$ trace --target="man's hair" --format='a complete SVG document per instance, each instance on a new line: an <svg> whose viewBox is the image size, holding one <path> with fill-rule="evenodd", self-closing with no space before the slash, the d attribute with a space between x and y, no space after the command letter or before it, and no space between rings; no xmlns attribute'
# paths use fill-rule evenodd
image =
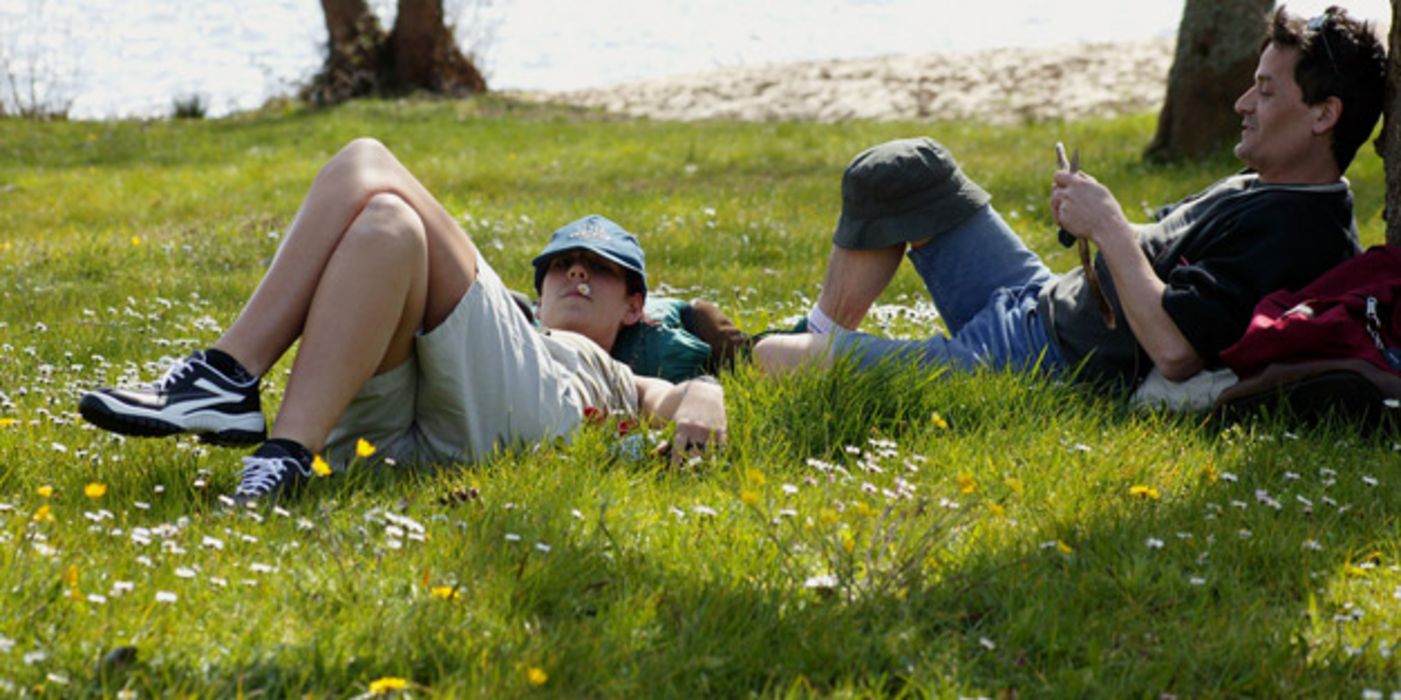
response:
<svg viewBox="0 0 1401 700"><path fill-rule="evenodd" d="M1300 54L1293 74L1306 104L1315 105L1335 95L1343 103L1342 113L1333 131L1332 152L1340 172L1346 171L1359 147L1369 139L1382 110L1386 77L1386 51L1369 23L1353 19L1341 7L1331 6L1318 17L1308 20L1287 14L1285 7L1281 5L1273 15L1269 33L1262 45L1262 50L1269 45L1297 49Z"/></svg>

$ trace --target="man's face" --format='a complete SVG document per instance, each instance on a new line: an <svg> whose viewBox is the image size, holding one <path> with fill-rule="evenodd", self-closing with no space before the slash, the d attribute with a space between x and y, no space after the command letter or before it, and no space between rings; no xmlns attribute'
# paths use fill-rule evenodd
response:
<svg viewBox="0 0 1401 700"><path fill-rule="evenodd" d="M626 269L602 257L582 250L570 250L555 256L546 263L546 272L542 281L538 318L548 328L577 332L595 341L606 351L611 350L619 329L641 320L644 299L641 293L627 294Z"/></svg>
<svg viewBox="0 0 1401 700"><path fill-rule="evenodd" d="M1278 48L1273 42L1262 52L1255 75L1255 83L1235 102L1235 111L1243 117L1241 138L1234 150L1236 156L1260 175L1262 181L1269 182L1286 178L1289 171L1305 161L1305 157L1314 140L1315 109L1303 102L1301 89L1293 76L1299 53L1295 48Z"/></svg>

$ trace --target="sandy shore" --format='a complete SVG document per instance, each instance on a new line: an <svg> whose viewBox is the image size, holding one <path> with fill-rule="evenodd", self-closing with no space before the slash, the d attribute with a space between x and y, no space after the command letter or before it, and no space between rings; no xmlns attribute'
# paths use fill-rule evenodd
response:
<svg viewBox="0 0 1401 700"><path fill-rule="evenodd" d="M743 68L647 80L594 89L524 95L532 99L598 108L614 113L665 120L733 119L750 121L787 120L838 121L856 119L889 120L941 120L972 119L994 123L1014 123L1155 111L1161 106L1175 42L1165 39L1145 42L1080 44L1043 49L997 49L967 53L819 61Z"/></svg>

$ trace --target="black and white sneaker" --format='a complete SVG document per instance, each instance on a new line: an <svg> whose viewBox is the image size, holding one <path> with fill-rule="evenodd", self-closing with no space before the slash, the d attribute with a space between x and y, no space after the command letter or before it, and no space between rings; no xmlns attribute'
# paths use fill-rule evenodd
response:
<svg viewBox="0 0 1401 700"><path fill-rule="evenodd" d="M231 378L208 363L203 352L197 351L172 365L162 378L150 386L137 388L101 388L85 394L78 403L81 415L92 424L110 431L132 436L153 437L195 432L206 443L231 446L255 444L266 438L266 422L261 410L258 377Z"/></svg>
<svg viewBox="0 0 1401 700"><path fill-rule="evenodd" d="M292 493L313 476L312 455L298 446L300 454L275 441L268 441L251 455L241 458L244 466L239 475L240 483L233 495L234 501L241 505L260 500L274 500L283 495Z"/></svg>

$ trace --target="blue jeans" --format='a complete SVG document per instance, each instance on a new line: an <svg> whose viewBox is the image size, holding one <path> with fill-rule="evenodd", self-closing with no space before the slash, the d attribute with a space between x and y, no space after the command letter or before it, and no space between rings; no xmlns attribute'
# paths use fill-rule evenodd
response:
<svg viewBox="0 0 1401 700"><path fill-rule="evenodd" d="M863 368L891 359L946 365L969 372L981 368L1028 370L1035 368L1052 375L1067 369L1063 359L1050 340L1047 328L1036 307L1040 289L1057 278L989 205L956 228L939 235L921 248L910 250L908 257L923 280L950 335L937 334L925 340L896 340L858 332L838 331L833 348L839 354L851 354Z"/></svg>

